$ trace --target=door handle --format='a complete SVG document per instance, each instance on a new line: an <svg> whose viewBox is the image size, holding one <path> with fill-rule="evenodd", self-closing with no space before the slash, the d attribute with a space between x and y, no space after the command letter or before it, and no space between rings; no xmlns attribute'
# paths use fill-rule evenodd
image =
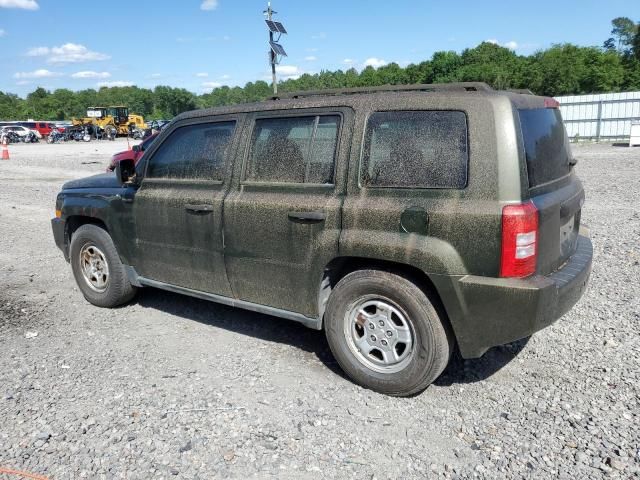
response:
<svg viewBox="0 0 640 480"><path fill-rule="evenodd" d="M200 213L209 213L213 212L214 208L212 205L204 204L186 204L185 206L185 210L189 212Z"/></svg>
<svg viewBox="0 0 640 480"><path fill-rule="evenodd" d="M289 220L298 223L306 224L319 223L324 221L326 217L325 213L322 211L311 211L309 212L289 212L288 215Z"/></svg>

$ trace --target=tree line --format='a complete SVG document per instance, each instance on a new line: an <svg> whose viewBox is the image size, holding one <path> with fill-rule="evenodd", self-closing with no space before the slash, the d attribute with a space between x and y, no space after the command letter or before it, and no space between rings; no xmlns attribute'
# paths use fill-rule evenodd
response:
<svg viewBox="0 0 640 480"><path fill-rule="evenodd" d="M492 43L486 42L458 53L454 51L438 51L428 60L403 67L394 62L378 68L368 67L359 72L354 68L303 75L296 79L289 79L278 84L281 92L370 86L471 81L485 82L497 89L529 89L536 94L550 96L640 90L640 25L625 16L612 20L612 36L599 47L582 47L567 43L555 45L527 56L517 55L514 51ZM132 113L141 114L150 119L170 118L182 112L189 110L264 100L271 95L271 85L263 81L247 82L244 87L219 87L208 93L197 95L183 88L160 86L150 89L135 87L107 87L77 91L58 89L51 92L40 87L23 98L11 93L0 92L0 119L33 119L63 120L84 116L87 106L127 105Z"/></svg>

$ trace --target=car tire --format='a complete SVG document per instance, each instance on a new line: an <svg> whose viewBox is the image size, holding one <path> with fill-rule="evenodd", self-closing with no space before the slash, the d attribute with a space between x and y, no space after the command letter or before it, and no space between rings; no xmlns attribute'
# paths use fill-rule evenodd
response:
<svg viewBox="0 0 640 480"><path fill-rule="evenodd" d="M86 224L81 226L73 233L70 246L70 260L76 283L87 301L96 306L110 308L118 306L128 302L136 295L137 288L131 285L110 235L101 227L91 224Z"/></svg>
<svg viewBox="0 0 640 480"><path fill-rule="evenodd" d="M384 394L395 396L409 396L423 391L445 370L454 346L451 336L433 304L422 290L405 278L389 272L377 270L359 270L347 275L337 283L329 297L324 317L326 335L333 355L345 373L359 385Z"/></svg>

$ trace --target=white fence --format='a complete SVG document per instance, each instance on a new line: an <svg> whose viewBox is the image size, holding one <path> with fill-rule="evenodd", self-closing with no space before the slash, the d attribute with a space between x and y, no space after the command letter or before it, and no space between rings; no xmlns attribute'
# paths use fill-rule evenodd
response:
<svg viewBox="0 0 640 480"><path fill-rule="evenodd" d="M555 97L561 103L560 107L568 135L573 140L607 140L628 139L630 135L631 120L640 120L640 92L626 92L624 93L598 94L588 95Z"/></svg>

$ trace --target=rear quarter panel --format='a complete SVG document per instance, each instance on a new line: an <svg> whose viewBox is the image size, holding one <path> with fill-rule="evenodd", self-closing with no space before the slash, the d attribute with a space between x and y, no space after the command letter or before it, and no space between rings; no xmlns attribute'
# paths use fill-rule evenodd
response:
<svg viewBox="0 0 640 480"><path fill-rule="evenodd" d="M472 274L490 276L497 276L499 268L502 204L519 201L522 195L521 168L519 161L519 141L514 122L514 112L510 101L502 95L475 96L471 93L450 95L446 97L423 95L419 97L398 95L370 105L358 113L349 169L348 194L343 207L343 228L340 240L340 255L389 260L414 266L429 274L452 275ZM468 142L469 159L467 187L460 189L366 188L360 185L360 169L363 138L367 117L373 112L386 110L456 110L466 113L469 133ZM401 226L401 214L410 207L422 209L428 213L428 224L422 233L407 233Z"/></svg>

